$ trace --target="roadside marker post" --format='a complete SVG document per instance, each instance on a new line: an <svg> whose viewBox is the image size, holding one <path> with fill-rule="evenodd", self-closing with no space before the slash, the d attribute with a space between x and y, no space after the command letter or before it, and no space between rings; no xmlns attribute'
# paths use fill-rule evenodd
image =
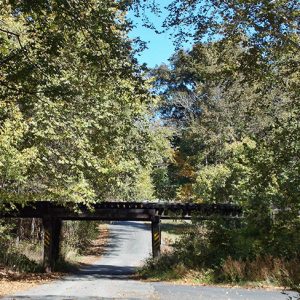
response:
<svg viewBox="0 0 300 300"><path fill-rule="evenodd" d="M152 250L153 258L160 256L161 248L161 236L160 221L160 217L156 215L152 221Z"/></svg>
<svg viewBox="0 0 300 300"><path fill-rule="evenodd" d="M62 223L62 222L59 218L44 217L43 219L44 235L44 245L43 264L44 270L48 273L53 271L56 264L59 258L60 238Z"/></svg>

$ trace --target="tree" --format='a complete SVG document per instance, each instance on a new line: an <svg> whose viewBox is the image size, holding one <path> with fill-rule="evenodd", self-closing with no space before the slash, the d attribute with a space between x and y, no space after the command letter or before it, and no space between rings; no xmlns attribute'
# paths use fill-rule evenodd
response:
<svg viewBox="0 0 300 300"><path fill-rule="evenodd" d="M296 54L299 50L299 42L300 6L299 1L295 0L270 1L258 0L249 1L245 0L240 1L234 0L222 1L224 0L209 0L205 1L197 0L181 0L177 1L173 1L166 7L170 14L165 18L164 25L165 29L173 29L175 37L180 47L181 42L193 39L194 43L199 43L217 41L225 42L225 45L229 41L240 44L249 51L240 53L239 60L239 69L244 71L244 76L248 75L246 80L251 80L263 76L269 69L270 63L276 60L280 56L285 53L292 53ZM136 0L128 2L140 13L149 10L157 14L160 12L160 8L159 1L146 2ZM146 26L155 27L152 23L146 22ZM295 60L295 66L299 65Z"/></svg>
<svg viewBox="0 0 300 300"><path fill-rule="evenodd" d="M283 54L269 66L269 70L265 77L260 79L245 80L245 70L238 69L240 54L249 50L232 42L219 41L210 43L196 44L191 51L181 51L173 57L171 66L167 68L163 66L157 70L159 89L164 100L161 111L166 123L176 125L178 137L173 141L180 156L184 157L183 163L177 164L178 169L177 174L182 174L187 164L194 171L190 182L177 182L177 196L182 199L191 198L197 202L232 202L242 206L245 213L244 227L239 231L231 228L228 232L228 241L235 238L230 233L240 238L230 246L237 252L236 259L250 259L258 255L270 255L288 258L295 257L299 254L295 246L299 240L299 204L298 177L294 176L299 169L300 164L298 152L300 143L296 128L299 128L299 96L296 91L299 83L298 71L289 67L290 60L299 61L299 55L293 55L289 52ZM212 243L220 242L215 238L224 228L223 222L212 223ZM232 254L225 251L221 260ZM184 193L189 185L193 187ZM217 249L217 244L213 244L213 249ZM224 51L219 51L221 44Z"/></svg>
<svg viewBox="0 0 300 300"><path fill-rule="evenodd" d="M157 152L153 145L155 139L165 139L162 135L154 136L151 123L150 108L156 100L148 93L148 85L133 56L132 45L126 34L130 27L124 16L127 6L122 3L103 0L75 1L4 1L0 7L1 20L0 27L0 59L1 65L0 82L1 116L0 114L1 138L4 133L6 124L12 124L16 116L23 127L13 145L16 149L10 148L12 160L21 161L22 169L22 185L16 177L0 174L4 178L2 200L29 200L82 201L89 202L99 198L105 199L125 198L131 196L128 187L133 188L141 168L149 168L165 155L163 147ZM16 123L12 128L11 136L18 128ZM19 115L4 113L12 109Z"/></svg>

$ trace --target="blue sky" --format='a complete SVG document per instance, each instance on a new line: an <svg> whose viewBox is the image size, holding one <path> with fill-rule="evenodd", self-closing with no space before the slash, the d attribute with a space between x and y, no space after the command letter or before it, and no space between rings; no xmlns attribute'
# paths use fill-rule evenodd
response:
<svg viewBox="0 0 300 300"><path fill-rule="evenodd" d="M129 36L132 38L139 36L143 41L147 42L148 48L143 51L138 58L139 63L146 63L150 67L154 67L163 63L168 63L168 59L174 52L174 46L172 41L168 33L156 34L154 30L148 29L143 26L143 22L140 18L136 18L133 13L134 12L129 12L128 16L133 22L137 26L131 32ZM154 23L159 29L167 12L162 9L162 13L159 17L149 13L148 18L149 16L150 21ZM162 8L172 2L172 0L160 0L159 2Z"/></svg>

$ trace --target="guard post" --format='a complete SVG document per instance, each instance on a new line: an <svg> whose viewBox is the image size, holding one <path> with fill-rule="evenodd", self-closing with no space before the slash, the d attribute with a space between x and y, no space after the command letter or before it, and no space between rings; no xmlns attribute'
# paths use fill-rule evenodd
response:
<svg viewBox="0 0 300 300"><path fill-rule="evenodd" d="M161 251L161 237L160 222L160 218L159 216L155 216L152 220L152 250L153 258L155 258L159 256Z"/></svg>
<svg viewBox="0 0 300 300"><path fill-rule="evenodd" d="M52 217L43 217L44 237L44 246L43 265L45 272L49 273L53 271L56 263L58 262L60 251L59 253L60 245L60 238L62 222L61 219L56 218Z"/></svg>

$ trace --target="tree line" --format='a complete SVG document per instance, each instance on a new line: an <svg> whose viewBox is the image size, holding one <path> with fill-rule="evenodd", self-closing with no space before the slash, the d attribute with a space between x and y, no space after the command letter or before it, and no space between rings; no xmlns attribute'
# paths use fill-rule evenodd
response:
<svg viewBox="0 0 300 300"><path fill-rule="evenodd" d="M174 129L172 143L174 150L174 160L157 173L158 182L165 182L158 187L165 198L207 203L230 202L242 206L245 217L239 225L219 219L197 223L198 228L189 232L175 246L174 253L153 264L149 263L149 273L156 274L157 269L163 273L174 268L173 276L177 276L176 268L197 269L211 280L222 281L273 280L280 283L293 282L299 284L299 269L296 264L299 259L299 220L300 196L299 192L300 142L299 128L300 124L299 97L300 78L299 33L299 1L173 1L168 7L170 14L164 23L167 28L173 27L179 41L188 37L185 30L189 30L195 45L189 50L179 50L171 57L169 65L163 65L153 70L157 90L161 97L160 113L165 125ZM255 273L255 269L266 269L266 274Z"/></svg>

